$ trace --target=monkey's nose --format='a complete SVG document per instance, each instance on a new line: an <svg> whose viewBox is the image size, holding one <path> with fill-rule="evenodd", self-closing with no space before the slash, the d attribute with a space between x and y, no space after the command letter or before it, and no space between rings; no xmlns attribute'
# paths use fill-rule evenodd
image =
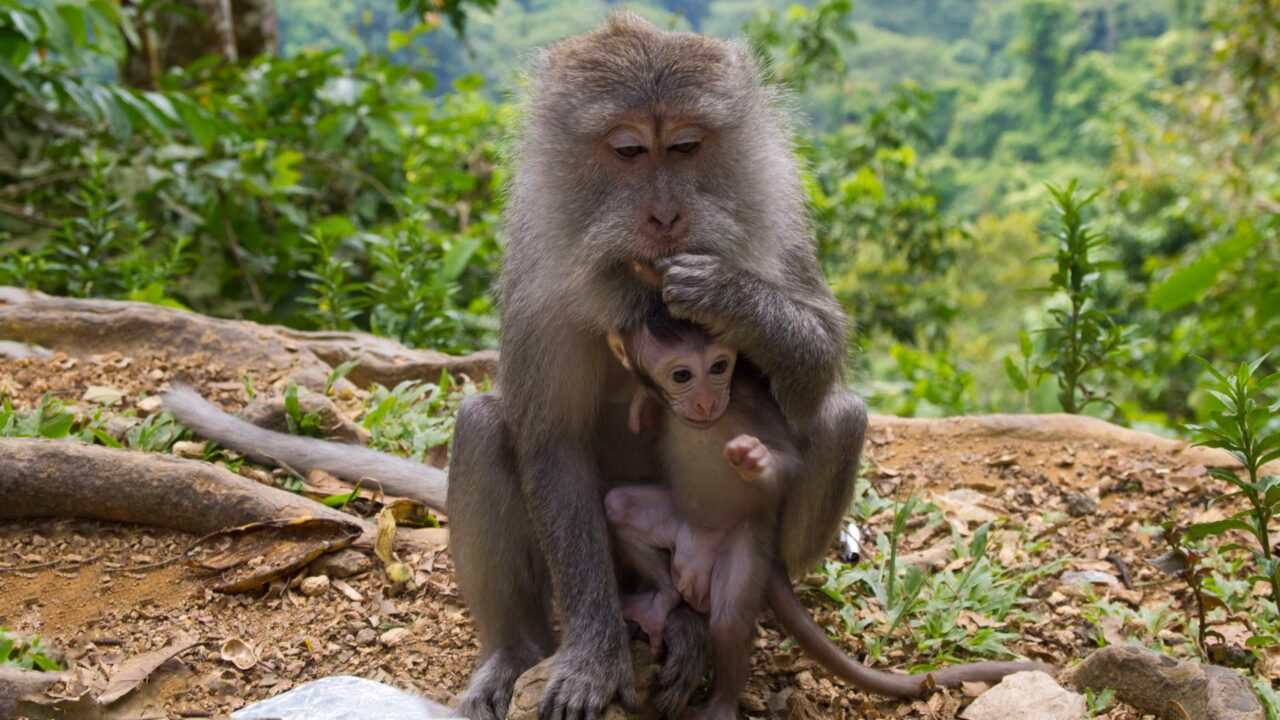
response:
<svg viewBox="0 0 1280 720"><path fill-rule="evenodd" d="M674 234L674 230L683 218L677 209L673 208L651 213L648 219L650 224L657 230L662 233L667 235Z"/></svg>
<svg viewBox="0 0 1280 720"><path fill-rule="evenodd" d="M696 400L694 403L694 407L699 416L698 420L706 420L710 419L714 405L713 401L707 400Z"/></svg>

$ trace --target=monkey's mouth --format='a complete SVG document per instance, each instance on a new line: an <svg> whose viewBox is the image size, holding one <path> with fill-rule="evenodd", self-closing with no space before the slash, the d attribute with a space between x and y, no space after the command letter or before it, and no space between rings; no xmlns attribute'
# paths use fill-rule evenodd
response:
<svg viewBox="0 0 1280 720"><path fill-rule="evenodd" d="M698 420L686 417L682 415L678 415L679 419L685 424L690 427L701 430L707 429L715 425L719 420L722 414L718 412L713 417L703 420Z"/></svg>

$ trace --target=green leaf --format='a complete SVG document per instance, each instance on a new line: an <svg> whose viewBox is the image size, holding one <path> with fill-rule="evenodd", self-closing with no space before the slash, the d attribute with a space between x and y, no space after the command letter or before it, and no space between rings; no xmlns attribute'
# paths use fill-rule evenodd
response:
<svg viewBox="0 0 1280 720"><path fill-rule="evenodd" d="M1029 333L1024 330L1019 330L1019 338L1020 352L1023 358L1029 360L1032 356L1034 351L1034 347L1032 339Z"/></svg>
<svg viewBox="0 0 1280 720"><path fill-rule="evenodd" d="M1029 392L1029 383L1025 375L1015 362L1011 356L1005 355L1004 360L1006 373L1011 383L1017 392L1024 393Z"/></svg>
<svg viewBox="0 0 1280 720"><path fill-rule="evenodd" d="M1232 235L1212 246L1198 259L1178 269L1150 292L1148 305L1165 313L1192 303L1215 284L1221 272L1228 269L1245 256L1251 248L1261 237L1261 233L1255 233L1250 222L1240 221Z"/></svg>
<svg viewBox="0 0 1280 720"><path fill-rule="evenodd" d="M1254 535L1255 530L1252 525L1242 521L1233 519L1220 520L1222 521L1193 524L1186 530L1184 537L1189 541L1195 541L1213 535L1218 535L1233 530L1242 530Z"/></svg>
<svg viewBox="0 0 1280 720"><path fill-rule="evenodd" d="M454 243L446 253L440 266L440 279L447 284L456 281L465 269L467 264L481 244L483 238L477 237L464 238Z"/></svg>
<svg viewBox="0 0 1280 720"><path fill-rule="evenodd" d="M270 184L273 189L280 190L293 187L297 185L302 176L294 167L304 159L304 155L300 152L292 150L286 150L276 155L271 164L272 170L272 176Z"/></svg>

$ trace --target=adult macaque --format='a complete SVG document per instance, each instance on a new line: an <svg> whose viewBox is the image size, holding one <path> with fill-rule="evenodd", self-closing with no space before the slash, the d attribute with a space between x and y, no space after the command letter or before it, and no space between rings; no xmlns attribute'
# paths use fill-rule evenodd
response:
<svg viewBox="0 0 1280 720"><path fill-rule="evenodd" d="M507 249L501 280L500 394L472 397L459 412L451 464L448 501L455 567L482 644L481 661L459 710L475 720L503 717L516 676L553 650L557 660L540 708L552 720L596 717L611 700L634 701L632 670L602 499L609 487L655 479L650 434L632 435L625 428L634 382L610 357L604 338L609 329L633 325L664 300L673 314L707 328L760 370L791 431L802 468L782 491L779 551L784 566L795 573L809 567L833 538L849 501L866 423L864 405L840 388L846 351L845 321L816 264L786 120L745 44L659 30L632 14L618 13L599 30L558 42L540 56L532 75L506 211ZM666 652L655 698L660 710L674 715L703 676L705 630L683 606L666 622ZM636 261L652 265L662 284L657 292L632 270ZM559 638L552 628L552 598L559 618Z"/></svg>
<svg viewBox="0 0 1280 720"><path fill-rule="evenodd" d="M500 393L472 396L459 410L447 494L453 559L481 644L480 662L458 709L472 720L504 718L518 674L554 651L557 663L543 696L541 715L551 720L594 718L613 700L634 703L633 675L602 498L611 487L656 480L652 431L632 435L626 426L636 381L611 358L604 339L610 329L633 326L664 301L674 315L705 327L761 373L794 441L800 468L781 490L778 555L788 572L803 572L829 545L848 505L867 423L863 404L841 388L846 348L845 321L817 265L786 119L745 45L690 34L662 32L630 13L618 13L594 32L560 41L542 54L534 67L506 210L507 250L501 277ZM667 618L655 702L666 715L676 715L703 677L706 664L706 620L682 604ZM337 473L310 446L291 448ZM560 633L552 629L553 597Z"/></svg>
<svg viewBox="0 0 1280 720"><path fill-rule="evenodd" d="M996 681L1012 671L1052 669L1035 662L984 662L952 667L939 672L914 676L872 670L847 658L803 609L777 559L777 505L785 486L796 481L803 464L786 422L763 380L747 366L736 369L736 352L691 324L659 313L634 327L609 334L609 345L624 367L642 382L629 412L629 429L640 432L649 403L659 405L657 446L661 474L668 487L650 485L617 488L606 494L605 505L620 557L648 581L648 588L624 599L623 614L646 631L656 656L662 646L666 617L683 599L700 612L709 612L715 686L707 707L681 716L689 720L733 720L748 677L756 619L766 599L783 625L810 655L859 688L896 696L918 696L932 685L958 686L962 681Z"/></svg>

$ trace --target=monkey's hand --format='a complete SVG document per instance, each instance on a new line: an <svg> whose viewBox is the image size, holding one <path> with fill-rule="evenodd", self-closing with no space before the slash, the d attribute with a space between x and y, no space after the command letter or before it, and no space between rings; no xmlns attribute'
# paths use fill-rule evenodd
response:
<svg viewBox="0 0 1280 720"><path fill-rule="evenodd" d="M708 255L678 254L658 262L656 269L662 279L662 296L673 315L707 326L713 329L725 319L720 315L716 298L724 295L725 274L720 258Z"/></svg>
<svg viewBox="0 0 1280 720"><path fill-rule="evenodd" d="M743 434L732 439L724 446L724 457L739 475L744 482L753 483L770 480L773 473L773 456L767 446L755 436Z"/></svg>
<svg viewBox="0 0 1280 720"><path fill-rule="evenodd" d="M638 711L639 703L636 695L628 634L620 622L615 632L609 632L609 639L596 637L584 642L563 645L555 656L554 665L540 704L538 720L586 720L604 716L606 707L616 699L623 707L633 712Z"/></svg>

